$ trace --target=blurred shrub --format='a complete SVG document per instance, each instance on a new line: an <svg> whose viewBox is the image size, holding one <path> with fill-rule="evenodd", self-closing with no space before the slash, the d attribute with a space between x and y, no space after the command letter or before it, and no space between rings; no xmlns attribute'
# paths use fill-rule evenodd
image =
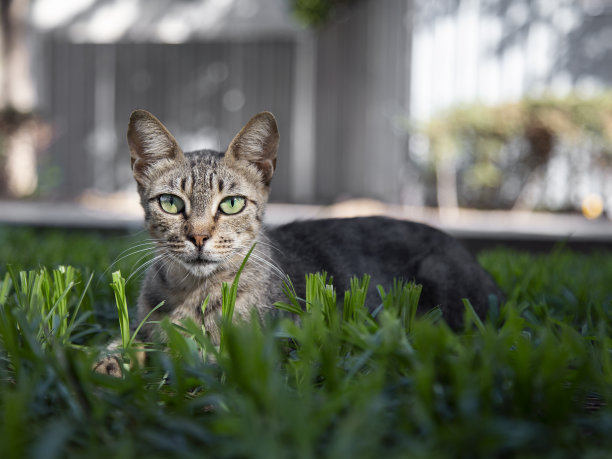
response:
<svg viewBox="0 0 612 459"><path fill-rule="evenodd" d="M35 191L37 183L37 174L36 165L38 153L44 150L52 138L50 127L35 114L30 112L21 112L11 107L0 110L0 196L22 197L31 194Z"/></svg>
<svg viewBox="0 0 612 459"><path fill-rule="evenodd" d="M7 139L18 130L20 126L30 121L31 115L23 114L13 109L9 108L9 109L0 110L0 195L6 193L7 184L8 180L5 165L7 154Z"/></svg>
<svg viewBox="0 0 612 459"><path fill-rule="evenodd" d="M290 2L291 8L298 20L307 26L316 27L320 26L328 22L340 8L349 6L360 0L289 0Z"/></svg>
<svg viewBox="0 0 612 459"><path fill-rule="evenodd" d="M582 98L574 94L564 98L545 97L539 98L526 98L518 102L491 106L476 104L456 107L434 118L416 134L427 137L428 153L423 165L431 172L430 176L438 191L446 185L440 181L456 181L456 203L461 206L480 208L506 208L517 207L553 210L579 209L581 200L587 192L597 192L606 195L612 190L605 190L605 179L612 171L612 93L607 93L591 98ZM562 183L553 190L548 189L551 181Z"/></svg>

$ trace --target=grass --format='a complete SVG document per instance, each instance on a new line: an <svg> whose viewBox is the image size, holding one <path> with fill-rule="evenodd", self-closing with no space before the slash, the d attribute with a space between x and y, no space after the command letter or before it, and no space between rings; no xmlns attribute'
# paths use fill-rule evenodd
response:
<svg viewBox="0 0 612 459"><path fill-rule="evenodd" d="M0 457L413 457L417 458L488 457L604 458L612 448L612 410L607 402L612 394L612 288L612 257L605 253L585 255L559 250L547 255L532 255L500 249L483 253L480 258L508 296L505 305L492 304L486 321L476 320L466 303L465 330L453 333L435 311L422 315L416 314L420 287L398 281L388 292L380 290L382 306L371 317L364 308L365 292L374 287L367 276L353 279L349 293L337 292L325 275L309 275L306 296L308 308L299 311L300 323L281 319L260 324L256 319L224 328L222 349L211 345L202 327L189 321L178 327L164 320L160 325L168 338L167 347L151 344L147 365L116 379L90 371L105 338L119 335L117 305L133 306L138 286L136 275L125 284L114 272L131 273L140 254L113 263L127 247L141 243L142 237L108 237L27 230L0 229L1 265L12 264L0 278ZM278 308L298 312L299 301L287 286L288 299ZM234 295L227 285L226 311ZM111 309L112 316L99 313Z"/></svg>

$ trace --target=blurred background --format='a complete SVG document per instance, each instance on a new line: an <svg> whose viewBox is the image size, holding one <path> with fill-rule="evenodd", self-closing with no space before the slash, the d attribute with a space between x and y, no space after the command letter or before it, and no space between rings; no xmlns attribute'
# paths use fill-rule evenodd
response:
<svg viewBox="0 0 612 459"><path fill-rule="evenodd" d="M466 209L524 214L539 211L606 223L608 235L612 202L612 2L602 0L1 0L0 111L0 199L14 210L16 197L37 203L77 203L88 208L129 214L138 212L125 135L129 113L138 107L151 111L167 125L185 150L208 148L224 150L234 134L257 112L268 109L277 116L282 139L271 198L272 203L301 204L303 210L336 203L354 203L349 213L388 213L414 216L481 221Z"/></svg>

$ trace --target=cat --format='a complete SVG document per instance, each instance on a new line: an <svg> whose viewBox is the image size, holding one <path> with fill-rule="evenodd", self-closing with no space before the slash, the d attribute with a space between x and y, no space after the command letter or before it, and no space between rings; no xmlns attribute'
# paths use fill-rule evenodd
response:
<svg viewBox="0 0 612 459"><path fill-rule="evenodd" d="M275 312L274 302L286 300L282 291L283 281L290 278L299 296L304 296L306 274L325 271L332 277L338 293L347 290L352 276L366 273L371 276L371 285L383 285L387 290L395 278L418 282L423 286L419 310L424 311L439 306L447 323L455 329L463 324L463 298L468 298L481 318L486 313L491 294L502 300L502 294L492 278L460 243L447 234L423 224L380 217L299 221L274 228L266 228L262 223L276 163L279 135L276 121L272 113L262 112L253 117L233 139L225 153L207 150L184 153L172 135L156 117L144 110L137 110L131 115L127 134L133 173L144 212L145 226L157 246L156 255L146 273L138 301L138 318L139 322L159 303L164 302L163 306L152 314L150 321L157 321L165 317L176 323L189 318L204 324L213 342L218 342L222 282L231 283L250 248L257 243L240 276L235 311L237 317L249 318L254 310L261 317ZM97 371L118 374L118 361L110 359L97 366ZM147 323L141 330L143 341L154 339L155 325ZM376 307L381 303L375 288L370 288L367 299L368 307ZM209 302L203 315L201 305L207 297Z"/></svg>

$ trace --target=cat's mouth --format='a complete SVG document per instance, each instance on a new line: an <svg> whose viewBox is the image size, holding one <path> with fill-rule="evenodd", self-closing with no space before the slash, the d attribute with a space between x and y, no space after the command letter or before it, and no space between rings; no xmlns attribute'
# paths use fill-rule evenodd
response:
<svg viewBox="0 0 612 459"><path fill-rule="evenodd" d="M190 257L192 258L182 257L178 259L183 266L190 272L194 275L198 277L206 277L211 275L219 269L220 261L204 257L200 255L201 256Z"/></svg>
<svg viewBox="0 0 612 459"><path fill-rule="evenodd" d="M188 261L190 263L194 265L199 266L214 264L218 264L220 262L216 260L215 260L205 257L202 255L200 255Z"/></svg>

